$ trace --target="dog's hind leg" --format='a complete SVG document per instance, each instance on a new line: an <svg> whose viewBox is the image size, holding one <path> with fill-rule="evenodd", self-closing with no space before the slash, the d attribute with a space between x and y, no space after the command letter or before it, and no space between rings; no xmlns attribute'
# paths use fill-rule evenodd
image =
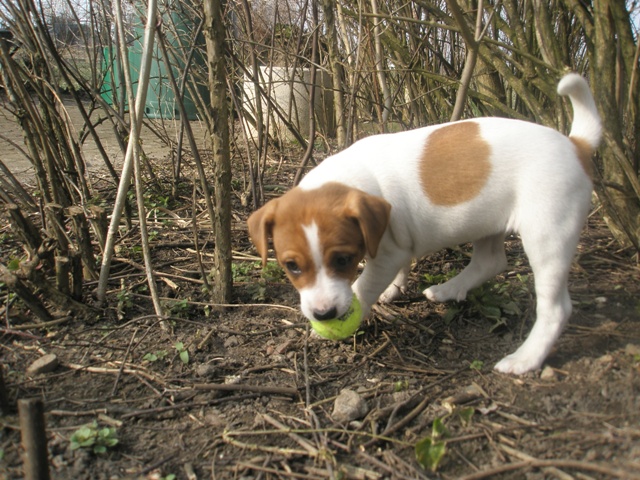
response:
<svg viewBox="0 0 640 480"><path fill-rule="evenodd" d="M499 234L484 238L473 243L473 252L471 261L462 272L450 280L440 285L435 285L428 288L423 292L429 300L439 302L454 300L460 301L465 299L468 291L482 284L507 268L507 261L504 246L504 234Z"/></svg>
<svg viewBox="0 0 640 480"><path fill-rule="evenodd" d="M501 360L494 369L505 373L520 374L540 368L561 333L571 314L572 306L568 289L568 278L572 261L578 242L581 224L574 220L567 220L561 229L521 232L521 237L534 275L536 298L536 321L526 340L515 352Z"/></svg>

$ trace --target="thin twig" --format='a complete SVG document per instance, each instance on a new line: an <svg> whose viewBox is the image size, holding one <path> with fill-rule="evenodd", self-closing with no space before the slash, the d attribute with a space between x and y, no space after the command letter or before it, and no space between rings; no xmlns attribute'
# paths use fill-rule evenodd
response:
<svg viewBox="0 0 640 480"><path fill-rule="evenodd" d="M128 357L132 346L138 331L138 327L136 327L132 335L130 340L126 351L122 361L120 370L117 375L111 392L111 396L114 396L118 386L119 381L121 377Z"/></svg>
<svg viewBox="0 0 640 480"><path fill-rule="evenodd" d="M462 477L458 480L479 480L501 474L523 469L534 468L566 468L580 470L584 470L605 475L612 478L621 478L631 480L636 480L640 479L640 475L631 472L627 470L622 470L618 468L613 468L603 465L566 459L557 459L555 460L534 460L511 463L465 476Z"/></svg>
<svg viewBox="0 0 640 480"><path fill-rule="evenodd" d="M266 394L275 394L293 396L298 395L299 391L297 388L288 387L268 386L237 384L194 384L193 388L197 390L207 390L233 392L254 392Z"/></svg>

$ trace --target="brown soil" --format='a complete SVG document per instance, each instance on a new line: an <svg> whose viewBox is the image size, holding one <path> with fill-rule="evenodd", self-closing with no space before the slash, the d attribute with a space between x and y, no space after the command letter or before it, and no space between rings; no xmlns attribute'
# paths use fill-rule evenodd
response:
<svg viewBox="0 0 640 480"><path fill-rule="evenodd" d="M589 221L570 280L575 313L544 370L517 378L492 372L493 364L520 344L530 328L534 306L530 273L517 239L507 242L512 269L459 305L433 305L418 294L427 282L460 269L467 260L466 249L444 251L422 260L412 273L411 290L402 301L376 309L355 339L336 343L309 336L297 309L297 294L276 269L262 274L247 238L244 220L250 211L237 205L234 228L236 307L217 308L207 305L193 247L189 192L172 206L185 222L157 211L151 225L160 232L153 246L159 289L173 316L162 325L153 315L133 237L126 240L113 269L109 305L93 325L73 319L43 329L15 305L5 311L0 354L10 402L37 396L44 401L51 474L56 479L175 478L417 479L422 478L640 478L640 271L633 263L630 250L619 249L596 213ZM15 479L23 477L17 413L12 410L2 416L0 478ZM70 437L81 425L115 426L119 443L102 455L70 447ZM345 425L332 420L333 399L346 387L362 394L371 409L365 417ZM423 468L416 460L415 444L432 435L433 424L444 423L445 454L436 474ZM56 353L61 365L51 373L29 376L26 368L45 353ZM0 261L5 264L21 247L7 235L1 243ZM181 360L176 343L181 341L190 356ZM5 307L8 301L4 287L0 291ZM210 264L204 249L205 269Z"/></svg>

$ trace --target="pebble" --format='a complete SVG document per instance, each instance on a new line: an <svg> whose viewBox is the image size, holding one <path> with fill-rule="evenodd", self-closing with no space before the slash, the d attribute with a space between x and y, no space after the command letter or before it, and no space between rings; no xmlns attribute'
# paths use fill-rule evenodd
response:
<svg viewBox="0 0 640 480"><path fill-rule="evenodd" d="M542 371L540 374L540 378L544 380L552 380L556 378L556 374L555 370L551 367L550 366L546 366Z"/></svg>
<svg viewBox="0 0 640 480"><path fill-rule="evenodd" d="M202 377L208 378L213 377L217 374L217 369L215 365L209 363L207 364L201 364L196 367L195 372L197 376Z"/></svg>
<svg viewBox="0 0 640 480"><path fill-rule="evenodd" d="M59 365L59 361L58 357L54 354L47 354L34 361L27 369L27 375L35 375L47 373L51 372L56 369Z"/></svg>
<svg viewBox="0 0 640 480"><path fill-rule="evenodd" d="M631 344L632 343L625 345L625 352L626 354L635 356L640 355L640 347L639 345Z"/></svg>
<svg viewBox="0 0 640 480"><path fill-rule="evenodd" d="M602 296L594 298L594 302L595 302L597 307L602 307L606 304L608 300L607 297Z"/></svg>
<svg viewBox="0 0 640 480"><path fill-rule="evenodd" d="M396 404L405 402L411 399L412 396L416 394L416 391L402 390L404 391L395 392L392 394L393 402Z"/></svg>
<svg viewBox="0 0 640 480"><path fill-rule="evenodd" d="M334 402L334 407L332 417L336 422L342 423L346 423L363 418L369 411L369 407L365 399L361 395L350 389L343 389Z"/></svg>
<svg viewBox="0 0 640 480"><path fill-rule="evenodd" d="M225 348L230 348L238 346L240 342L239 338L236 336L231 336L225 340L224 345Z"/></svg>
<svg viewBox="0 0 640 480"><path fill-rule="evenodd" d="M612 355L610 354L605 354L597 359L596 361L599 363L604 364L611 363L613 360L614 359Z"/></svg>

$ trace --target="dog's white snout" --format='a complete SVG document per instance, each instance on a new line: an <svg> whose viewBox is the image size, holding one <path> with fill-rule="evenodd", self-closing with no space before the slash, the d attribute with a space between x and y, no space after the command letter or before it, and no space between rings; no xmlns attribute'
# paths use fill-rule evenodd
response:
<svg viewBox="0 0 640 480"><path fill-rule="evenodd" d="M351 303L352 294L350 286L347 282L341 282L341 284L335 284L329 289L324 288L318 283L312 287L300 290L301 306L302 313L310 320L324 320L337 318L344 314L348 310Z"/></svg>

